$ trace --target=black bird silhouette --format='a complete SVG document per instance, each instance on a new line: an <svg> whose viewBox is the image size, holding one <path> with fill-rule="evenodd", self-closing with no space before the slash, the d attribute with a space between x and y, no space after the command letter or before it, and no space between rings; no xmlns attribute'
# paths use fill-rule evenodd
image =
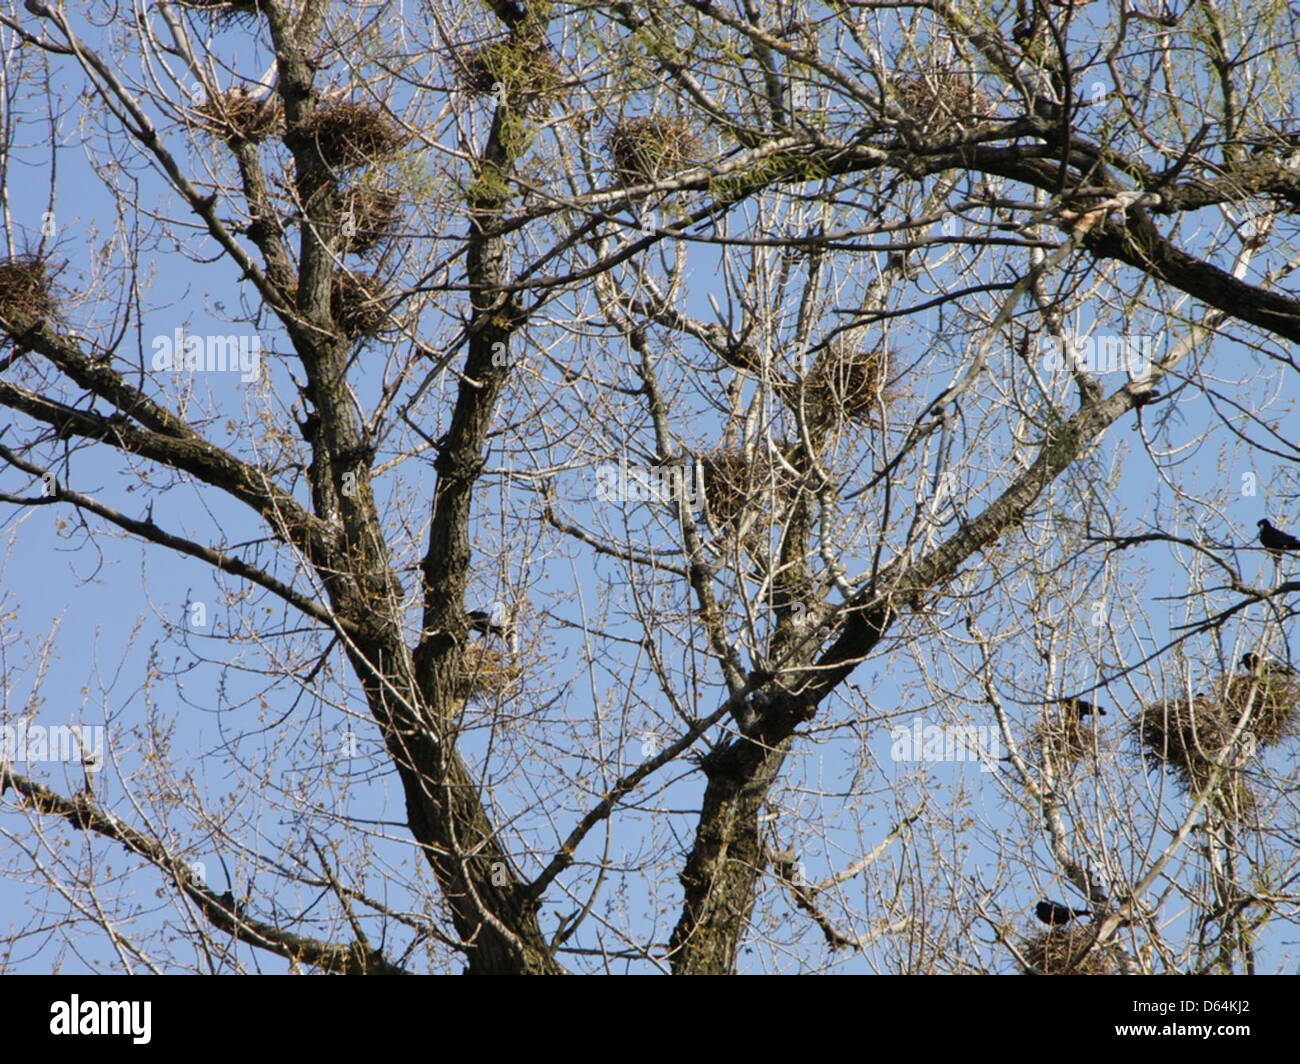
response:
<svg viewBox="0 0 1300 1064"><path fill-rule="evenodd" d="M1059 700L1068 713L1080 719L1091 714L1108 715L1106 710L1087 701L1076 698Z"/></svg>
<svg viewBox="0 0 1300 1064"><path fill-rule="evenodd" d="M466 618L471 630L481 635L497 635L504 636L507 632L507 626L501 623L493 621L491 613L480 609L467 611Z"/></svg>
<svg viewBox="0 0 1300 1064"><path fill-rule="evenodd" d="M1059 902L1048 900L1042 900L1037 903L1035 912L1037 917L1041 922L1050 926L1062 926L1068 924L1074 917L1091 915L1089 910L1074 910Z"/></svg>
<svg viewBox="0 0 1300 1064"><path fill-rule="evenodd" d="M1257 522L1259 529L1259 539L1262 545L1277 557L1282 551L1300 551L1300 540L1286 532L1276 528L1266 519L1262 519Z"/></svg>
<svg viewBox="0 0 1300 1064"><path fill-rule="evenodd" d="M470 630L484 636L498 636L506 643L509 650L513 653L518 651L518 643L517 634L503 607L498 602L491 612L479 609L467 611L466 620Z"/></svg>
<svg viewBox="0 0 1300 1064"><path fill-rule="evenodd" d="M1290 675L1295 671L1290 667L1270 659L1263 659L1258 655L1252 652L1247 652L1240 658L1240 664L1243 670L1252 674L1259 672L1266 673L1277 673Z"/></svg>
<svg viewBox="0 0 1300 1064"><path fill-rule="evenodd" d="M221 907L238 919L244 919L246 910L245 904L236 901L232 891L228 890L218 897L218 901Z"/></svg>

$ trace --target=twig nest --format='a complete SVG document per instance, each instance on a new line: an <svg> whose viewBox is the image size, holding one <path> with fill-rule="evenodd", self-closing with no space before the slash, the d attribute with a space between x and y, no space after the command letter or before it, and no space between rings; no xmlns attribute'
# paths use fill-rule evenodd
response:
<svg viewBox="0 0 1300 1064"><path fill-rule="evenodd" d="M816 359L803 380L801 389L804 415L815 424L869 421L879 415L885 397L883 387L888 370L888 353L886 343L882 341L869 348L832 343Z"/></svg>
<svg viewBox="0 0 1300 1064"><path fill-rule="evenodd" d="M1134 728L1147 762L1170 769L1191 793L1200 795L1209 785L1217 767L1221 770L1212 803L1225 816L1240 823L1254 811L1256 798L1241 777L1261 747L1273 745L1295 732L1300 701L1300 685L1295 678L1279 674L1259 676L1237 676L1219 684L1223 694L1161 700L1145 706ZM1243 715L1248 715L1234 744L1233 736Z"/></svg>
<svg viewBox="0 0 1300 1064"><path fill-rule="evenodd" d="M332 281L330 305L335 324L348 339L355 339L380 333L390 320L388 308L389 294L383 282L377 276L338 271Z"/></svg>
<svg viewBox="0 0 1300 1064"><path fill-rule="evenodd" d="M54 316L57 307L53 294L53 277L48 260L36 254L22 254L0 261L0 319L12 324L22 320L37 320Z"/></svg>
<svg viewBox="0 0 1300 1064"><path fill-rule="evenodd" d="M399 221L401 198L397 191L352 187L340 192L335 199L341 250L346 253L363 255L373 250L391 236Z"/></svg>
<svg viewBox="0 0 1300 1064"><path fill-rule="evenodd" d="M1217 763L1240 766L1252 759L1258 747L1273 745L1295 730L1300 687L1293 678L1276 675L1257 678L1242 675L1227 682L1220 697L1201 695L1188 699L1160 700L1144 707L1135 729L1147 756L1177 771L1187 783L1202 784ZM1242 715L1246 718L1234 750L1228 749Z"/></svg>
<svg viewBox="0 0 1300 1064"><path fill-rule="evenodd" d="M700 140L683 119L667 115L653 115L620 120L606 137L606 146L611 156L613 169L623 181L630 183L653 181L697 164L700 158L702 147Z"/></svg>
<svg viewBox="0 0 1300 1064"><path fill-rule="evenodd" d="M511 96L529 102L550 96L564 84L564 74L544 36L524 34L487 42L479 47L464 47L453 51L452 56L455 73L463 88L473 95Z"/></svg>
<svg viewBox="0 0 1300 1064"><path fill-rule="evenodd" d="M718 527L725 527L737 521L747 507L773 512L780 510L795 493L797 486L796 478L772 455L757 454L750 456L739 450L720 450L699 457L706 502L710 516Z"/></svg>
<svg viewBox="0 0 1300 1064"><path fill-rule="evenodd" d="M277 94L271 92L264 98L255 97L241 87L236 87L203 103L194 109L204 128L220 136L230 144L242 141L257 143L278 130L283 122L283 111Z"/></svg>
<svg viewBox="0 0 1300 1064"><path fill-rule="evenodd" d="M181 6L209 15L214 21L224 21L232 23L243 21L245 22L258 19L261 13L261 0L179 0Z"/></svg>
<svg viewBox="0 0 1300 1064"><path fill-rule="evenodd" d="M959 126L974 124L993 115L995 111L993 101L979 89L977 83L963 72L931 69L898 82L895 91L897 102L922 132L933 134L947 132Z"/></svg>
<svg viewBox="0 0 1300 1064"><path fill-rule="evenodd" d="M320 107L298 127L297 133L312 140L321 159L333 169L348 169L372 163L393 153L405 142L406 137L380 109L355 101L342 101Z"/></svg>
<svg viewBox="0 0 1300 1064"><path fill-rule="evenodd" d="M1092 925L1075 927L1054 928L1030 937L1024 944L1023 955L1029 966L1025 974L1065 975L1111 975L1130 974L1133 960L1122 947L1112 941L1093 947L1082 958L1076 959L1095 937L1096 930Z"/></svg>
<svg viewBox="0 0 1300 1064"><path fill-rule="evenodd" d="M523 664L501 645L485 640L476 640L467 643L464 649L464 669L458 678L456 697L463 700L475 699L502 698L516 688L523 674Z"/></svg>
<svg viewBox="0 0 1300 1064"><path fill-rule="evenodd" d="M1277 672L1266 672L1258 677L1246 675L1235 676L1228 682L1220 703L1233 723L1250 706L1251 716L1247 726L1254 735L1258 746L1272 746L1300 730L1300 679Z"/></svg>
<svg viewBox="0 0 1300 1064"><path fill-rule="evenodd" d="M1034 725L1032 742L1059 764L1077 761L1095 753L1096 733L1094 724L1064 710L1058 710Z"/></svg>

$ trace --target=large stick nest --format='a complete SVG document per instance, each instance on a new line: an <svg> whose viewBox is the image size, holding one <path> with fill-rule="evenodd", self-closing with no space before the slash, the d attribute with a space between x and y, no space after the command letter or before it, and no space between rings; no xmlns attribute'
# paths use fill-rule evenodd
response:
<svg viewBox="0 0 1300 1064"><path fill-rule="evenodd" d="M406 140L405 134L397 128L382 110L357 101L342 101L318 109L298 127L298 132L313 141L322 160L334 169L348 169L373 163L395 152Z"/></svg>
<svg viewBox="0 0 1300 1064"><path fill-rule="evenodd" d="M356 274L346 271L338 271L332 281L330 306L333 319L343 335L352 340L365 336L372 336L382 331L391 321L389 311L390 295L385 284L377 276Z"/></svg>
<svg viewBox="0 0 1300 1064"><path fill-rule="evenodd" d="M1244 762L1252 756L1255 747L1271 746L1295 731L1297 707L1300 703L1300 686L1292 677L1278 675L1261 677L1240 676L1230 679L1219 697L1200 695L1193 698L1159 700L1144 707L1135 729L1148 757L1177 771L1189 783L1203 781L1228 748L1241 716L1250 711L1237 742L1238 751L1224 763Z"/></svg>
<svg viewBox="0 0 1300 1064"><path fill-rule="evenodd" d="M1255 798L1241 778L1242 771L1255 757L1259 748L1274 745L1297 730L1297 709L1300 705L1300 685L1295 678L1277 673L1256 676L1240 675L1219 683L1220 694L1160 700L1144 706L1134 728L1147 762L1167 768L1193 793L1200 794L1209 784L1216 767L1223 766L1212 802L1221 812L1238 821L1255 808ZM1249 714L1234 744L1232 738L1244 713Z"/></svg>
<svg viewBox="0 0 1300 1064"><path fill-rule="evenodd" d="M231 144L243 141L257 143L276 131L283 125L283 111L277 94L271 93L264 99L253 96L241 87L236 87L203 103L194 109L204 128L218 135Z"/></svg>
<svg viewBox="0 0 1300 1064"><path fill-rule="evenodd" d="M1058 708L1034 725L1033 742L1059 765L1073 762L1094 755L1097 750L1097 732L1094 724L1062 708Z"/></svg>
<svg viewBox="0 0 1300 1064"><path fill-rule="evenodd" d="M723 528L737 521L748 507L775 514L786 506L797 490L797 480L774 456L758 454L751 457L738 450L721 450L700 456L705 498L710 516L718 527Z"/></svg>
<svg viewBox="0 0 1300 1064"><path fill-rule="evenodd" d="M53 277L48 260L34 253L15 256L0 262L0 318L11 323L26 319L37 320L54 316L57 308L53 292Z"/></svg>
<svg viewBox="0 0 1300 1064"><path fill-rule="evenodd" d="M215 21L224 21L230 23L246 22L257 20L261 13L261 0L179 0L180 5L208 15Z"/></svg>
<svg viewBox="0 0 1300 1064"><path fill-rule="evenodd" d="M995 104L978 86L974 80L963 72L931 69L899 81L895 89L896 100L921 131L930 134L945 133L957 127L975 124L993 115L995 111Z"/></svg>
<svg viewBox="0 0 1300 1064"><path fill-rule="evenodd" d="M1093 948L1080 960L1071 965L1070 959L1080 953L1095 935L1095 929L1089 925L1070 928L1054 928L1031 937L1024 944L1023 955L1029 966L1026 970L1027 975L1032 969L1039 973L1049 975L1114 975L1127 974L1131 971L1132 959L1122 947L1110 941Z"/></svg>
<svg viewBox="0 0 1300 1064"><path fill-rule="evenodd" d="M335 198L341 250L346 253L364 255L379 246L392 235L401 216L401 197L396 191L353 187L342 191Z"/></svg>
<svg viewBox="0 0 1300 1064"><path fill-rule="evenodd" d="M499 92L524 102L534 102L555 94L564 83L564 75L545 37L533 35L522 35L488 42L478 47L463 47L453 51L452 60L456 76L465 90L474 95L495 95Z"/></svg>
<svg viewBox="0 0 1300 1064"><path fill-rule="evenodd" d="M605 143L611 156L613 169L623 181L632 184L657 180L697 164L701 158L702 142L682 118L665 115L652 115L620 120L607 135Z"/></svg>
<svg viewBox="0 0 1300 1064"><path fill-rule="evenodd" d="M519 659L509 653L506 648L488 640L476 640L467 643L464 649L464 669L457 678L456 698L464 700L472 699L500 699L515 690L525 671Z"/></svg>
<svg viewBox="0 0 1300 1064"><path fill-rule="evenodd" d="M842 343L832 343L817 358L802 382L802 398L804 415L814 424L870 421L880 413L885 397L883 388L888 369L888 349L883 339L872 348L864 348Z"/></svg>
<svg viewBox="0 0 1300 1064"><path fill-rule="evenodd" d="M1227 716L1234 721L1250 707L1251 715L1248 726L1260 746L1271 746L1300 731L1300 682L1294 677L1279 672L1267 673L1261 676L1239 675L1229 681L1219 703Z"/></svg>

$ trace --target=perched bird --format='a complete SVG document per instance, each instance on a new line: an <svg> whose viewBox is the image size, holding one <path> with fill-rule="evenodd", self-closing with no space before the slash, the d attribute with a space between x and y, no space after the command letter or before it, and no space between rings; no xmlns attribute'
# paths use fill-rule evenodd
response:
<svg viewBox="0 0 1300 1064"><path fill-rule="evenodd" d="M490 612L483 610L472 610L467 612L466 618L471 630L483 635L504 635L505 631L502 625L493 623Z"/></svg>
<svg viewBox="0 0 1300 1064"><path fill-rule="evenodd" d="M1252 674L1259 673L1278 673L1290 675L1294 672L1292 668L1274 660L1262 658L1253 652L1246 652L1240 659L1241 666L1244 671Z"/></svg>
<svg viewBox="0 0 1300 1064"><path fill-rule="evenodd" d="M517 653L518 649L517 633L506 613L504 606L499 602L494 604L491 612L479 609L467 611L466 620L470 630L486 637L493 635L500 637L505 642L512 653Z"/></svg>
<svg viewBox="0 0 1300 1064"><path fill-rule="evenodd" d="M1267 519L1262 519L1257 522L1259 529L1259 539L1262 545L1276 556L1282 551L1300 551L1300 541L1288 533L1272 526Z"/></svg>
<svg viewBox="0 0 1300 1064"><path fill-rule="evenodd" d="M226 890L217 899L220 907L237 919L242 920L245 918L246 910L245 904L236 900L231 890Z"/></svg>
<svg viewBox="0 0 1300 1064"><path fill-rule="evenodd" d="M1042 900L1037 903L1035 912L1037 917L1041 922L1050 926L1062 926L1068 924L1074 917L1091 915L1089 910L1074 910L1059 902L1047 900Z"/></svg>
<svg viewBox="0 0 1300 1064"><path fill-rule="evenodd" d="M1082 699L1074 698L1059 700L1069 714L1080 719L1091 714L1108 715L1106 710Z"/></svg>

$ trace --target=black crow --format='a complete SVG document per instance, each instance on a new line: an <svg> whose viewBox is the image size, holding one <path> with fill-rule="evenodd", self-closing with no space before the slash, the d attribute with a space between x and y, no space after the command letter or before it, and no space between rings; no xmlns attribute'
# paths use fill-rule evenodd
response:
<svg viewBox="0 0 1300 1064"><path fill-rule="evenodd" d="M513 654L518 648L517 633L501 603L495 603L491 612L479 609L467 611L466 620L470 630L484 636L496 635L502 639Z"/></svg>
<svg viewBox="0 0 1300 1064"><path fill-rule="evenodd" d="M232 891L227 890L217 899L220 907L237 919L241 920L245 919L246 907L244 903L236 901Z"/></svg>
<svg viewBox="0 0 1300 1064"><path fill-rule="evenodd" d="M1240 658L1240 665L1245 672L1253 674L1258 673L1279 673L1288 675L1293 674L1293 669L1279 662L1268 659L1263 659L1258 655L1252 652L1247 652Z"/></svg>
<svg viewBox="0 0 1300 1064"><path fill-rule="evenodd" d="M1106 710L1087 701L1076 698L1059 700L1069 714L1081 719L1086 716L1091 714L1108 715Z"/></svg>
<svg viewBox="0 0 1300 1064"><path fill-rule="evenodd" d="M1074 917L1091 915L1089 910L1074 910L1059 902L1047 900L1042 900L1037 903L1035 913L1041 922L1050 926L1062 926L1068 924Z"/></svg>
<svg viewBox="0 0 1300 1064"><path fill-rule="evenodd" d="M507 627L500 623L494 623L492 616L488 611L477 609L466 612L467 622L471 630L481 635L498 635L505 636Z"/></svg>
<svg viewBox="0 0 1300 1064"><path fill-rule="evenodd" d="M1266 519L1262 519L1257 522L1259 529L1259 539L1262 545L1276 556L1282 551L1300 551L1300 541L1288 533L1276 528Z"/></svg>

